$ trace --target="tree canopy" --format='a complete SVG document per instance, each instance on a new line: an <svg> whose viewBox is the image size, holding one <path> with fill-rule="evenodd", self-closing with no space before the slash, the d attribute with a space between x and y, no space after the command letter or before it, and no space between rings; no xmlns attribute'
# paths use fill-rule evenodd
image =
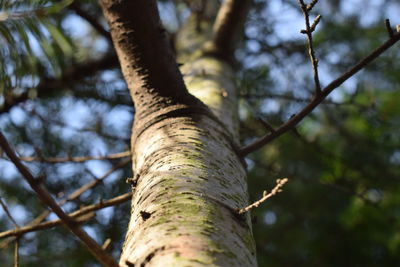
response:
<svg viewBox="0 0 400 267"><path fill-rule="evenodd" d="M98 211L78 217L84 229L101 245L109 239L108 251L117 258L120 252L129 217L126 213L130 195L130 186L124 181L133 175L129 166L130 129L135 111L119 66L98 1L18 1L6 0L0 3L0 129L29 170L44 183L47 189L63 206L65 213L73 212L81 207L113 200L108 208L97 205ZM400 261L400 77L399 48L397 44L373 61L335 90L294 128L246 156L251 203L261 198L264 190L271 191L279 177L290 179L281 192L252 211L254 236L256 241L258 266L393 266ZM252 3L241 37L240 46L235 50L236 82L240 90L240 141L246 146L293 118L313 99L316 86L309 54L305 23L300 2L292 0L257 0ZM396 34L400 4L394 0L366 1L348 0L318 1L309 13L310 26L319 13L321 18L312 35L314 56L318 61L319 80L321 89L347 71L359 61ZM0 260L8 266L13 262L15 243L19 245L20 266L98 266L97 262L64 227L59 227L26 233L16 238L8 230L24 226L41 216L48 221L58 219L53 213L49 215L3 151L0 160L0 199L4 208L0 210ZM197 14L201 28L203 1L158 0L159 13L173 44L176 33L191 13Z"/></svg>

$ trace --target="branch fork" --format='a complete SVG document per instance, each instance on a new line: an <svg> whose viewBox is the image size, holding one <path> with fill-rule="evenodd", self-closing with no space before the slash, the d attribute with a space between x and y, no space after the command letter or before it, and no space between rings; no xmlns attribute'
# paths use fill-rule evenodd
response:
<svg viewBox="0 0 400 267"><path fill-rule="evenodd" d="M302 33L307 34L309 42L309 51L310 57L313 67L314 75L314 79L316 86L316 93L313 98L305 107L274 131L268 133L259 139L250 144L243 147L239 150L239 154L243 157L269 143L286 132L291 131L294 127L314 110L330 93L341 85L347 80L361 70L368 64L372 62L388 49L397 43L400 39L400 25L395 26L397 33L391 34L390 22L386 22L386 27L389 32L389 39L358 62L345 72L322 89L321 90L318 75L318 61L315 56L313 47L311 27L309 23L309 12L319 0L314 0L307 6L303 0L299 0L299 2L305 17L307 29ZM314 30L320 19L318 15L313 24Z"/></svg>
<svg viewBox="0 0 400 267"><path fill-rule="evenodd" d="M254 208L258 207L260 205L268 199L277 194L281 192L282 192L282 187L288 182L288 178L285 178L281 179L277 179L276 182L276 186L272 189L270 193L266 192L268 191L263 191L263 197L259 199L259 200L244 208L238 210L237 212L240 216L241 215L249 211Z"/></svg>

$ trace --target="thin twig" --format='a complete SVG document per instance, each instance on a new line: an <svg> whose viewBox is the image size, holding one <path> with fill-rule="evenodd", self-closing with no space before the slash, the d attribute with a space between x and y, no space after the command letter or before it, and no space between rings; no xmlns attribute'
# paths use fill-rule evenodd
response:
<svg viewBox="0 0 400 267"><path fill-rule="evenodd" d="M86 77L94 74L101 70L108 69L118 66L118 59L114 53L107 53L102 58L94 60L90 60L83 63L72 66L66 69L63 73L59 78L44 78L35 89L39 97L46 95L51 94L56 90L70 86L82 80ZM0 107L0 114L7 112L14 106L29 99L30 99L30 92L27 88L23 93L19 94L15 94L12 92L4 97L4 103Z"/></svg>
<svg viewBox="0 0 400 267"><path fill-rule="evenodd" d="M79 132L89 132L93 133L94 132L100 136L110 139L119 140L126 140L128 139L122 137L109 134L103 132L101 128L99 129L98 129L87 127L82 128L70 125L62 121L57 120L53 118L45 117L34 109L29 110L25 109L23 109L31 115L37 116L38 118L47 124L54 124Z"/></svg>
<svg viewBox="0 0 400 267"><path fill-rule="evenodd" d="M80 196L83 193L90 189L99 184L112 173L124 166L128 164L130 161L130 159L125 159L120 162L114 166L109 170L101 177L97 179L95 179L88 183L82 186L73 192L66 198L62 201L59 202L62 206L65 202L73 200Z"/></svg>
<svg viewBox="0 0 400 267"><path fill-rule="evenodd" d="M263 94L244 94L240 96L247 99L254 98L258 99L263 98L275 98L301 103L306 103L310 102L313 98L301 98L290 95L281 94L265 93ZM366 110L371 108L371 105L365 104L356 103L353 98L348 100L349 101L342 102L338 102L334 101L331 99L325 99L322 104L338 106L343 106L348 105L356 107L362 110Z"/></svg>
<svg viewBox="0 0 400 267"><path fill-rule="evenodd" d="M132 193L130 192L108 200L103 200L96 204L85 206L74 212L67 214L71 217L76 221L80 223L85 222L93 216L86 216L82 218L82 216L90 213L104 208L118 205L127 201L131 199ZM0 239L9 237L14 236L20 236L26 233L31 232L47 229L63 224L63 220L58 219L50 221L45 222L35 225L27 225L16 229L5 231L0 233Z"/></svg>
<svg viewBox="0 0 400 267"><path fill-rule="evenodd" d="M117 159L127 157L131 155L131 151L125 151L117 153L101 156L93 156L71 157L63 157L59 158L45 157L19 157L21 161L22 160L28 162L32 162L39 161L37 162L55 163L76 162L76 163L81 162L92 160L102 160Z"/></svg>
<svg viewBox="0 0 400 267"><path fill-rule="evenodd" d="M4 231L0 233L0 239L4 239L8 238L12 239L8 241L14 242L20 236L30 232L34 232L42 230L50 229L57 226L62 225L63 225L63 221L59 219L55 219L55 220L46 221L39 224L33 225L26 225L21 227L17 229L15 229ZM90 213L83 214L80 216L72 216L72 213L68 214L68 216L71 216L74 220L75 225L80 225L85 223L91 219L96 215L93 211ZM11 238L15 237L15 239Z"/></svg>
<svg viewBox="0 0 400 267"><path fill-rule="evenodd" d="M19 246L20 238L18 237L15 241L14 257L14 267L19 267Z"/></svg>
<svg viewBox="0 0 400 267"><path fill-rule="evenodd" d="M281 179L277 179L276 181L276 185L269 194L267 191L264 191L263 193L263 197L257 201L246 207L239 210L238 209L238 214L243 214L247 212L252 209L257 207L268 199L277 194L278 193L282 192L282 187L288 182L288 178L285 178Z"/></svg>
<svg viewBox="0 0 400 267"><path fill-rule="evenodd" d="M319 14L314 20L312 25L310 27L310 31L313 32L316 30L316 27L320 21L322 16Z"/></svg>
<svg viewBox="0 0 400 267"><path fill-rule="evenodd" d="M7 206L3 201L1 197L0 200L0 204L2 207L7 216L13 224L17 231L20 228L18 224L11 214ZM14 267L19 267L19 247L20 235L17 235L15 240L14 257Z"/></svg>
<svg viewBox="0 0 400 267"><path fill-rule="evenodd" d="M19 226L15 219L14 219L5 203L3 201L1 197L0 198L0 204L5 212L7 216L16 228L20 227Z"/></svg>
<svg viewBox="0 0 400 267"><path fill-rule="evenodd" d="M312 9L315 5L316 3L317 5L318 0L312 0L310 4L307 6L307 10L309 11L313 10Z"/></svg>
<svg viewBox="0 0 400 267"><path fill-rule="evenodd" d="M76 199L82 194L88 190L100 184L110 175L117 170L126 165L130 162L130 159L124 159L110 169L102 176L87 183L83 185L82 186L71 193L66 197L57 203L61 206L68 202ZM51 211L47 210L43 212L33 220L26 225L30 226L34 226L38 224L44 220L50 213L50 212ZM0 244L0 249L5 247L13 240L6 240L2 242Z"/></svg>
<svg viewBox="0 0 400 267"><path fill-rule="evenodd" d="M257 116L258 120L260 121L263 126L271 132L275 132L275 130L273 126L269 123L259 116Z"/></svg>
<svg viewBox="0 0 400 267"><path fill-rule="evenodd" d="M110 248L111 242L112 240L109 238L107 238L103 244L102 247L102 249L106 251L107 250Z"/></svg>
<svg viewBox="0 0 400 267"><path fill-rule="evenodd" d="M322 15L318 15L315 19L312 25L310 26L309 12L312 8L318 1L319 0L313 1L308 7L304 2L304 0L299 0L300 5L304 16L306 28L306 30L302 30L301 33L306 34L308 39L309 52L310 60L312 64L314 79L315 84L316 88L316 93L317 95L321 93L321 88L319 79L318 68L318 59L316 58L314 49L312 33L315 31L316 27L320 20L321 16Z"/></svg>
<svg viewBox="0 0 400 267"><path fill-rule="evenodd" d="M241 148L239 152L242 157L260 148L278 137L294 128L297 124L315 109L333 90L337 88L342 84L348 79L354 75L392 46L400 40L400 34L398 33L388 40L361 60L347 71L340 76L325 87L321 92L321 94L315 96L311 102L307 105L298 113L278 128L275 132L267 134L258 140L242 148Z"/></svg>
<svg viewBox="0 0 400 267"><path fill-rule="evenodd" d="M39 199L47 206L64 222L68 229L76 235L89 250L92 254L95 257L103 264L106 266L119 266L117 262L109 255L103 251L100 245L94 240L83 230L65 213L48 192L47 190L42 187L41 183L38 183L37 179L33 176L26 166L22 164L18 157L12 149L4 136L0 130L0 145L4 151L31 187L36 193Z"/></svg>

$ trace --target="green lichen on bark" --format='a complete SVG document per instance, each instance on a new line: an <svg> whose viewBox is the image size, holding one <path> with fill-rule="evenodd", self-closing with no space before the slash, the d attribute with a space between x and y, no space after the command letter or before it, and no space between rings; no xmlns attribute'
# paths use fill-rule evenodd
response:
<svg viewBox="0 0 400 267"><path fill-rule="evenodd" d="M205 40L209 40L212 32L210 25L204 25L201 33L192 30L189 24L194 22L190 19L188 24L178 36L179 61L185 61L181 69L188 91L206 105L213 115L201 112L178 112L191 109L189 101L171 108L172 112L163 113L164 103L151 100L146 109L137 110L135 116L136 123L133 129L132 147L134 172L139 175L133 198L131 219L120 262L123 267L126 261L139 265L149 266L256 266L250 220L249 215L239 216L234 212L248 204L246 173L241 160L236 153L238 141L237 90L235 86L235 74L233 68L225 61L208 55L202 50ZM146 93L140 92L135 96L144 108L147 100L140 100L140 96ZM163 116L173 112L174 116ZM151 216L143 217L144 213Z"/></svg>
<svg viewBox="0 0 400 267"><path fill-rule="evenodd" d="M245 179L245 172L239 158L232 149L230 142L222 132L221 125L208 117L203 117L194 122L189 118L175 118L173 124L169 121L163 121L150 127L139 139L135 146L136 155L135 160L135 166L140 176L133 201L133 211L131 225L132 233L128 234L126 246L132 246L137 251L153 237L158 240L152 244L156 247L164 247L163 253L167 251L179 252L181 262L184 258L189 262L197 259L218 266L251 266L255 264L247 253L249 244L245 242L251 234L250 228L247 219L242 221L236 217L234 213L236 209L247 204L247 191ZM130 262L142 262L144 255L126 255ZM151 217L144 221L140 216L141 209L151 213ZM157 255L152 260L156 265ZM181 127L175 127L178 121Z"/></svg>
<svg viewBox="0 0 400 267"><path fill-rule="evenodd" d="M220 60L206 56L205 57L201 57L192 62L183 65L181 69L184 76L184 79L190 93L197 97L209 107L212 111L224 124L228 128L228 132L233 135L234 140L238 140L238 117L237 112L238 104L236 87L234 81L234 72L231 66L221 60Z"/></svg>

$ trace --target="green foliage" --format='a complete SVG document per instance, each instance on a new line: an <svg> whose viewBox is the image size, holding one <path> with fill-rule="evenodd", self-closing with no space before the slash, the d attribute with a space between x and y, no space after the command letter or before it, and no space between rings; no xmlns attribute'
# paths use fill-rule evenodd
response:
<svg viewBox="0 0 400 267"><path fill-rule="evenodd" d="M4 0L0 2L0 42L1 46L0 51L0 94L5 95L10 94L13 89L16 91L35 85L42 76L59 76L66 64L73 53L73 44L68 36L64 32L59 24L58 13L72 2L72 0L56 1L35 1L31 0L17 1Z"/></svg>
<svg viewBox="0 0 400 267"><path fill-rule="evenodd" d="M249 180L251 198L254 202L262 196L262 191L272 189L277 178L289 177L289 181L282 192L254 211L253 216L257 218L253 227L257 244L259 265L264 267L273 266L396 266L400 261L400 245L398 231L400 223L400 175L399 90L400 76L394 72L399 69L398 45L334 92L335 98L329 99L300 125L296 132L288 133L247 158L250 167ZM271 45L269 40L260 41L259 34L252 41L257 40L261 50L266 48L272 56L265 56L265 64L259 64L260 68L268 66L270 76L258 84L252 74L258 68L244 69L242 84L247 85L244 96L248 104L242 106L246 114L241 133L245 141L253 140L254 135L261 136L268 132L256 118L260 116L276 127L302 108L312 96L313 82L311 78L312 74L305 47L300 57L296 42L289 41L292 47L285 47L285 43L278 45ZM358 11L343 13L341 1L332 6L336 11L332 12L328 6L331 0L325 5L321 1L317 6L323 18L315 34L316 50L322 70L322 84L326 84L375 48L388 37L384 24L384 5L379 17L374 17L375 23L366 24L362 21L365 13ZM254 55L252 51L243 57L253 64L260 58L260 54ZM251 25L255 25L258 17L251 17ZM274 58L274 55L283 53L285 57ZM277 26L276 36L283 30ZM289 4L282 9L288 13ZM260 14L259 21L264 21Z"/></svg>

